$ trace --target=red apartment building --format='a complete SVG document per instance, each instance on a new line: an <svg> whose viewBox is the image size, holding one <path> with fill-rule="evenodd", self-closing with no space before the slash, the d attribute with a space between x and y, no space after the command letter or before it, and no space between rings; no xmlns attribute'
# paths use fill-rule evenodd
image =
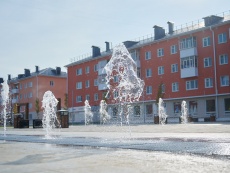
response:
<svg viewBox="0 0 230 173"><path fill-rule="evenodd" d="M35 70L36 71L31 73L29 69L25 69L23 74L18 74L18 77L12 79L10 74L8 77L8 83L10 88L11 94L11 98L12 106L13 108L15 104L21 104L28 103L29 109L29 118L28 116L31 125L33 119L42 118L42 101L44 93L49 90L53 93L56 98L60 98L61 100L61 107L65 107L64 103L65 95L67 92L66 86L67 80L67 74L66 72L62 72L60 67L56 67L56 69L51 68L41 69L40 71L38 66L36 66ZM37 114L35 110L36 101L37 97L39 99L39 103L40 111L37 118ZM19 110L22 112L26 111L24 106Z"/></svg>
<svg viewBox="0 0 230 173"><path fill-rule="evenodd" d="M122 42L126 47L137 64L138 70L138 74L145 83L143 95L138 103L133 103L133 110L130 116L130 121L136 123L142 123L153 122L153 117L157 112L157 103L156 105L157 94L160 86L168 117L180 117L181 103L184 99L187 103L189 115L199 121L203 121L211 115L215 115L217 121L223 121L230 120L230 86L229 82L230 70L230 64L229 60L230 52L230 15L228 11L228 14L224 13L223 16L212 15L204 18L200 21L183 26L179 29L175 29L173 22L168 22L168 33L161 26L154 25L154 37L150 37L139 41L128 41ZM92 46L92 56L79 59L65 66L68 68L68 82L69 110L71 114L70 120L74 123L80 123L84 122L84 102L87 98L94 114L94 121L99 122L99 108L100 100L104 98L104 93L108 91L104 81L105 75L102 70L111 57L112 52L107 41L106 44L106 51L100 52L100 47ZM113 92L107 101L108 105L108 113L112 116L112 120L118 119L117 110L117 106L113 101ZM114 76L114 83L118 82Z"/></svg>

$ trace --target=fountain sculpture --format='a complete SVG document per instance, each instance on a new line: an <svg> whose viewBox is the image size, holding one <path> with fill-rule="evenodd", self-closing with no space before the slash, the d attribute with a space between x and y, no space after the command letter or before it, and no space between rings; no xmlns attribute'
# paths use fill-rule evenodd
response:
<svg viewBox="0 0 230 173"><path fill-rule="evenodd" d="M164 105L164 102L162 98L159 98L158 112L159 116L159 124L160 124L164 125L166 122L167 116Z"/></svg>
<svg viewBox="0 0 230 173"><path fill-rule="evenodd" d="M6 117L7 107L9 100L9 87L6 80L5 82L4 80L2 87L1 95L2 103L3 110L2 113L3 111L4 126L4 136L6 136Z"/></svg>
<svg viewBox="0 0 230 173"><path fill-rule="evenodd" d="M104 70L106 74L106 84L109 90L107 93L108 96L109 92L113 94L115 102L119 105L119 114L121 121L121 126L123 121L122 117L126 118L125 119L126 124L129 124L129 112L130 108L129 108L131 103L139 100L139 99L142 94L144 86L144 81L140 79L137 75L137 67L136 63L132 58L125 46L125 45L122 44L115 47L114 47L112 56L110 60L106 65L104 68ZM118 80L118 84L116 85L115 85L110 82L114 80L114 76L116 76Z"/></svg>
<svg viewBox="0 0 230 173"><path fill-rule="evenodd" d="M56 126L60 126L60 124L57 118L56 114L56 110L55 110L58 103L58 101L55 97L51 91L46 91L43 96L42 104L42 108L44 108L43 113L42 125L46 132L45 138L47 139L51 139L50 133L54 127L55 128Z"/></svg>
<svg viewBox="0 0 230 173"><path fill-rule="evenodd" d="M187 113L188 111L186 101L182 101L181 108L181 123L182 123L186 124L188 121L188 117Z"/></svg>
<svg viewBox="0 0 230 173"><path fill-rule="evenodd" d="M91 110L91 106L89 104L88 100L85 100L85 104L84 108L85 112L85 125L90 124L91 120L92 122L93 114Z"/></svg>
<svg viewBox="0 0 230 173"><path fill-rule="evenodd" d="M106 110L107 106L106 101L105 100L101 100L100 103L100 111L99 109L100 113L100 121L103 125L104 124L110 119L110 116Z"/></svg>

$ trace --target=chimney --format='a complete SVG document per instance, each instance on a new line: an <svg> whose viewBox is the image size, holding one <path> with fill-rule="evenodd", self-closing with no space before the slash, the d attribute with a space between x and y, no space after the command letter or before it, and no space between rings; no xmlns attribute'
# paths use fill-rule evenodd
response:
<svg viewBox="0 0 230 173"><path fill-rule="evenodd" d="M109 52L110 50L110 46L109 42L105 42L106 44L106 52Z"/></svg>
<svg viewBox="0 0 230 173"><path fill-rule="evenodd" d="M168 34L173 34L174 30L174 23L169 21L167 22L168 26Z"/></svg>
<svg viewBox="0 0 230 173"><path fill-rule="evenodd" d="M127 49L128 48L129 48L138 43L139 42L133 41L124 41L123 43Z"/></svg>
<svg viewBox="0 0 230 173"><path fill-rule="evenodd" d="M24 73L25 77L31 76L30 75L30 70L28 69L24 69Z"/></svg>
<svg viewBox="0 0 230 173"><path fill-rule="evenodd" d="M203 18L205 23L206 28L208 26L210 26L216 24L220 22L225 18L223 17L216 16L214 15L210 15L212 16L208 16Z"/></svg>
<svg viewBox="0 0 230 173"><path fill-rule="evenodd" d="M8 75L8 81L12 80L11 79L11 75L9 73Z"/></svg>
<svg viewBox="0 0 230 173"><path fill-rule="evenodd" d="M92 56L93 58L101 55L100 48L96 46L92 46Z"/></svg>
<svg viewBox="0 0 230 173"><path fill-rule="evenodd" d="M60 67L56 67L56 74L59 75L61 74L61 68Z"/></svg>
<svg viewBox="0 0 230 173"><path fill-rule="evenodd" d="M162 29L164 28L156 25L152 28L154 28L154 37L155 35L154 40L157 40L163 38L165 35L165 29Z"/></svg>
<svg viewBox="0 0 230 173"><path fill-rule="evenodd" d="M0 78L0 84L4 82L3 78Z"/></svg>
<svg viewBox="0 0 230 173"><path fill-rule="evenodd" d="M39 73L39 67L38 66L34 66L36 67L36 71L34 72Z"/></svg>

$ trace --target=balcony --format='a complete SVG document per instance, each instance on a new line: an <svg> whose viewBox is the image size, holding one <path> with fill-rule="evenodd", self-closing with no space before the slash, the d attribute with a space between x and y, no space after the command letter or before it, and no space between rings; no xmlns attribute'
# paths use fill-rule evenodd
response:
<svg viewBox="0 0 230 173"><path fill-rule="evenodd" d="M189 48L180 50L180 58L182 58L192 56L197 56L197 47L191 47Z"/></svg>
<svg viewBox="0 0 230 173"><path fill-rule="evenodd" d="M198 68L196 67L189 67L191 68L187 68L181 69L181 78L185 78L198 76Z"/></svg>
<svg viewBox="0 0 230 173"><path fill-rule="evenodd" d="M100 68L99 70L98 68L98 75L101 75L106 74L106 70L105 72L104 68Z"/></svg>
<svg viewBox="0 0 230 173"><path fill-rule="evenodd" d="M18 103L18 99L17 98L13 98L12 100L12 104L17 103Z"/></svg>
<svg viewBox="0 0 230 173"><path fill-rule="evenodd" d="M98 90L107 90L108 88L106 84L99 84L98 86Z"/></svg>
<svg viewBox="0 0 230 173"><path fill-rule="evenodd" d="M13 89L11 90L12 94L18 94L19 93L19 89Z"/></svg>

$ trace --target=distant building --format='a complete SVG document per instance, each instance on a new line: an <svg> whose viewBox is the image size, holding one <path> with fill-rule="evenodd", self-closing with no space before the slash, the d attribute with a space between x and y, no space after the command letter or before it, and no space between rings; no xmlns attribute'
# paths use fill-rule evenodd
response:
<svg viewBox="0 0 230 173"><path fill-rule="evenodd" d="M218 121L223 121L230 120L230 86L229 82L230 70L230 14L225 13L222 17L213 15L206 17L199 21L190 23L175 29L173 22L168 22L168 33L161 26L154 25L154 37L150 36L138 41L125 41L124 43L138 67L138 74L145 83L144 93L139 102L133 104L133 112L130 116L130 121L134 123L142 123L153 122L153 117L157 112L157 94L160 90L164 101L168 116L171 117L180 117L181 103L184 99L187 102L189 115L195 118L199 121L203 121L211 115L215 115ZM105 75L102 70L111 57L112 50L110 48L108 42L106 42L106 51L101 52L99 47L92 46L92 56L77 59L66 66L68 69L68 89L69 101L68 103L73 123L80 123L84 122L84 101L88 99L94 113L93 121L99 122L99 108L100 100L104 98L104 94L108 91L105 82ZM117 105L113 101L114 94L110 92L110 98L107 100L109 113L114 121L119 119L117 112ZM114 76L114 81L110 82L115 85L118 81Z"/></svg>
<svg viewBox="0 0 230 173"><path fill-rule="evenodd" d="M31 73L29 69L24 69L24 73L22 74L18 74L18 77L12 79L10 74L8 77L8 82L12 96L11 98L12 108L13 109L15 104L21 103L28 103L29 105L29 116L30 124L32 124L32 120L38 118L35 110L36 106L36 100L38 97L39 101L39 108L40 106L39 118L42 118L42 101L44 93L49 90L53 92L54 96L61 99L61 107L65 107L64 105L65 93L67 93L66 83L67 81L67 74L66 72L62 72L60 67L56 67L56 69L51 68L41 69L40 71L38 66L36 66L35 70L36 71Z"/></svg>

